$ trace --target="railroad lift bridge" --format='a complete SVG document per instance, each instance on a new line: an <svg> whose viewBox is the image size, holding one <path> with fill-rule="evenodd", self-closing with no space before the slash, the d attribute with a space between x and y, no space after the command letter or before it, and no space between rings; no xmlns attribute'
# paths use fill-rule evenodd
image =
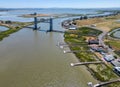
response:
<svg viewBox="0 0 120 87"><path fill-rule="evenodd" d="M38 30L43 31L39 29L41 28L38 27L38 23L48 23L49 25L49 30L45 31L48 32L56 32L63 33L66 31L53 30L53 18L51 17L46 19L42 19L38 20L37 15L37 13L32 14L34 15L34 26L33 28L32 26L33 30ZM103 87L101 86L107 85L113 83L120 82L120 79L116 79L118 80L107 81L109 82L104 82L93 85L92 82L88 82L88 86L91 87ZM71 63L71 66L75 66L84 65L94 64L98 64L105 63L101 61L97 61L95 62L85 62L75 63ZM76 51L75 50L75 52L76 52ZM68 53L69 53L69 52L68 51ZM71 53L71 52L70 51L70 53Z"/></svg>
<svg viewBox="0 0 120 87"><path fill-rule="evenodd" d="M48 18L44 18L38 19L37 13L35 13L31 15L34 17L34 26L33 28L32 26L33 30L37 30L44 31L39 28L41 27L38 27L38 23L48 23L49 25L49 30L45 31L48 32L53 32L64 33L66 31L53 30L53 22L54 18L52 17Z"/></svg>

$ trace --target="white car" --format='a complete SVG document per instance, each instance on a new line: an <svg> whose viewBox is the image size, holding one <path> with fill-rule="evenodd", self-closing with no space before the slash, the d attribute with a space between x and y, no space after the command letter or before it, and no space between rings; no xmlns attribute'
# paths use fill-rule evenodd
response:
<svg viewBox="0 0 120 87"><path fill-rule="evenodd" d="M113 71L120 76L120 67L114 67Z"/></svg>

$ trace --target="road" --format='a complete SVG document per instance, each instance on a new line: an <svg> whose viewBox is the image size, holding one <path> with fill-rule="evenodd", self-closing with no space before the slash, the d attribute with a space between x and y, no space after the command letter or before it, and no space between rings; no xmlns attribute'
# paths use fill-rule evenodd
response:
<svg viewBox="0 0 120 87"><path fill-rule="evenodd" d="M102 31L103 32L98 36L99 42L99 44L103 46L105 48L107 48L108 53L116 56L119 57L119 56L115 54L113 50L110 48L109 47L109 46L104 43L104 40L105 36L109 33L107 31L103 31L101 29L94 27L89 26L87 27L91 28Z"/></svg>

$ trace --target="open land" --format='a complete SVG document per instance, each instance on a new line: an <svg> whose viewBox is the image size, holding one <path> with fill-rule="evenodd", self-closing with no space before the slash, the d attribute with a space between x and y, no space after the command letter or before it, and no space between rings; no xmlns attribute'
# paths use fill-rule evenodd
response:
<svg viewBox="0 0 120 87"><path fill-rule="evenodd" d="M78 20L74 21L77 25L77 26L81 27L82 26L88 26L97 25L95 26L103 31L107 31L107 32L111 30L112 29L120 28L120 23L115 20L119 20L120 19L120 15L115 15L117 16L112 16L100 18L95 18L84 20Z"/></svg>
<svg viewBox="0 0 120 87"><path fill-rule="evenodd" d="M112 16L99 18L95 18L83 20L76 20L72 22L77 25L79 28L75 30L68 30L68 32L64 35L66 43L70 45L69 46L72 51L79 50L80 50L80 52L76 52L74 53L76 56L80 61L80 62L103 61L104 63L105 64L100 64L94 65L96 64L86 65L86 66L93 76L98 80L102 82L108 81L113 79L118 79L119 77L113 71L114 66L110 64L112 63L110 62L109 62L104 59L104 55L109 54L111 53L116 59L120 59L120 40L116 40L108 38L107 33L115 29L120 28L120 23L115 20L120 20L120 15L115 15L117 16ZM100 35L102 36L101 39L103 43L105 43L106 47L103 46L104 49L108 49L109 48L106 48L110 46L112 51L105 52L105 54L102 54L102 52L94 49L94 47L98 47L95 45L95 46L87 44L86 46L86 44L88 40L92 38L96 38L100 39L99 37ZM109 85L106 87L119 87L120 85L120 83L117 83ZM91 52L86 52L91 49L91 48L95 50ZM76 44L76 43L80 45L79 46L75 46L71 44ZM105 33L105 35L103 35L103 37L101 33ZM97 46L99 47L101 44ZM117 58L116 56L117 54Z"/></svg>
<svg viewBox="0 0 120 87"><path fill-rule="evenodd" d="M98 81L102 82L109 81L114 79L118 79L120 77L113 72L113 67L115 67L111 65L109 61L108 63L104 58L103 60L103 56L100 52L93 50L93 52L89 51L93 46L94 45L89 44L89 40L94 39L100 39L98 38L103 32L107 33L112 30L118 28L120 28L120 23L115 20L120 20L120 15L115 15L117 16L113 16L98 18L94 18L83 20L76 20L72 22L77 24L76 25L81 27L75 30L70 30L66 32L65 33L64 38L65 36L65 41L68 45L69 44L70 49L73 51L79 50L81 52L74 52L74 53L80 61L81 62L90 62L97 61L101 61L105 62L103 64L99 64L87 65L86 66L91 73ZM1 32L0 33L0 40L1 40L5 37L6 37L15 32L16 32L26 26L33 24L34 23L29 22L25 23L17 22L12 22L7 24L5 23L0 23L1 26L5 26L9 28L9 30ZM120 41L111 39L112 38L108 38L107 34L106 37L103 37L103 40L106 44L111 46L115 53L119 55L120 51ZM106 87L119 87L120 85L119 83L115 83L108 86ZM40 16L48 16L50 15L42 14L38 14L37 17ZM31 15L24 15L24 17L31 17ZM18 26L13 26L12 24L16 24ZM99 45L94 46L99 48ZM78 45L71 45L73 44L80 44ZM106 49L104 46L103 49Z"/></svg>

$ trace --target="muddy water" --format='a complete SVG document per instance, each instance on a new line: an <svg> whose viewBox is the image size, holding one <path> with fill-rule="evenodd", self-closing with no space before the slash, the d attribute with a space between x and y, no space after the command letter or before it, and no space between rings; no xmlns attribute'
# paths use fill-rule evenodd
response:
<svg viewBox="0 0 120 87"><path fill-rule="evenodd" d="M11 35L0 42L0 87L88 87L87 84L87 82L91 81L96 83L96 81L90 74L86 69L84 66L76 67L71 67L70 64L72 62L78 62L77 58L72 54L64 54L62 50L57 47L56 44L59 42L57 41L62 41L63 43L63 34L57 33L47 33L38 31L34 31L31 29L23 29L18 32ZM56 22L58 21L58 19L54 21L54 29L59 29L60 27L60 22ZM48 25L44 25L40 27L43 29L46 29Z"/></svg>

